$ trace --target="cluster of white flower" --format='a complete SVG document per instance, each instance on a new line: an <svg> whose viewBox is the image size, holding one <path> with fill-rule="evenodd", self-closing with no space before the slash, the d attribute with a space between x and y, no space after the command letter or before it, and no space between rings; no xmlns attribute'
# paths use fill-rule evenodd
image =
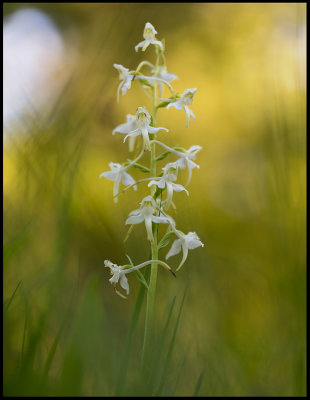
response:
<svg viewBox="0 0 310 400"><path fill-rule="evenodd" d="M111 133L125 134L124 143L128 137L129 151L133 152L140 144L141 148L139 155L132 161L122 164L110 162L110 171L103 172L101 175L114 182L113 196L117 203L121 181L125 187L124 191L132 187L136 190L139 183L149 181L148 185L151 189L151 194L142 199L139 209L132 211L125 223L131 225L144 222L148 238L152 246L156 240L156 248L161 248L168 244L173 234L177 237L167 254L166 259L183 251L183 257L177 269L177 272L185 262L189 250L204 246L195 232L184 233L177 229L173 218L166 214L172 204L173 192L184 191L189 194L184 186L176 183L179 169L188 169L188 178L185 186L189 184L192 174L192 170L199 167L194 161L197 154L202 148L197 145L192 146L187 150L180 147L172 148L157 140L156 134L161 130L168 132L168 128L160 127L155 127L157 109L164 107L169 108L174 107L178 110L184 109L186 114L186 126L188 127L190 117L196 119L190 107L197 88L187 89L180 95L176 94L169 82L178 78L173 74L168 72L165 64L164 49L164 44L155 37L157 33L152 24L147 22L145 26L143 36L144 40L134 47L137 52L140 47L144 52L150 44L154 45L156 52L156 61L154 65L147 61L142 61L136 70L130 70L119 64L113 64L119 73L120 83L117 90L117 98L118 102L120 89L124 96L130 88L134 79L141 84L143 90L151 90L153 101L153 113L152 117L145 107L138 107L135 115L128 114L126 122L118 126ZM129 295L129 284L126 276L129 272L136 271L140 273L139 269L151 263L161 265L173 273L170 267L161 260L151 260L137 266L129 265L119 266L107 260L104 265L109 268L112 275L111 281L117 293L121 295L116 289L116 285L119 281L121 286ZM169 163L162 168L163 172L156 177L156 162L167 157L169 155L177 155L177 160ZM127 172L132 166L143 172L149 173L151 177L137 181ZM159 224L168 224L168 228L159 245L153 233L157 228ZM151 168L136 163L146 153L150 153L151 163ZM164 84L171 91L171 98L162 98ZM139 70L144 66L149 66L151 75L144 75ZM156 157L155 150L157 144L166 150L160 155ZM167 193L164 201L161 196L166 189Z"/></svg>

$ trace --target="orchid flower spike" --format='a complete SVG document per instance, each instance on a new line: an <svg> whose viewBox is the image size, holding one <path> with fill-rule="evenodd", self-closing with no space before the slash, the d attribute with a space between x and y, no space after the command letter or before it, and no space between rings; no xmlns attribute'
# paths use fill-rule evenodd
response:
<svg viewBox="0 0 310 400"><path fill-rule="evenodd" d="M185 190L188 196L189 194L188 192L182 185L173 183L177 178L178 172L178 166L176 162L173 163L169 163L163 168L162 168L164 172L163 176L160 178L155 179L149 182L148 187L149 187L153 185L159 186L157 187L161 189L167 188L167 197L165 205L166 210L170 207L172 200L173 195L173 191L179 192Z"/></svg>
<svg viewBox="0 0 310 400"><path fill-rule="evenodd" d="M137 129L136 116L134 115L128 114L126 117L126 123L121 124L116 127L112 132L112 135L116 134L114 133L126 134ZM136 138L136 136L130 136L129 139L129 150L131 153L134 149Z"/></svg>
<svg viewBox="0 0 310 400"><path fill-rule="evenodd" d="M188 128L190 116L191 117L195 120L195 116L193 112L188 107L188 105L192 104L193 100L193 97L197 90L198 89L195 88L191 89L186 89L177 100L169 103L167 107L167 109L171 107L172 106L176 108L178 110L182 110L184 107L184 109L186 113L186 128L187 126Z"/></svg>
<svg viewBox="0 0 310 400"><path fill-rule="evenodd" d="M117 92L117 102L119 102L119 93L120 89L122 90L122 94L125 95L127 91L127 90L131 88L131 83L134 77L134 75L132 74L130 74L129 69L119 64L113 64L114 67L118 70L119 74L119 78L121 81L118 87Z"/></svg>
<svg viewBox="0 0 310 400"><path fill-rule="evenodd" d="M145 40L141 42L137 45L135 47L135 51L138 51L139 48L142 47L142 51L145 51L147 47L151 44L159 46L162 51L163 49L163 45L161 41L156 40L155 36L157 32L151 23L147 22L144 29L143 36Z"/></svg>
<svg viewBox="0 0 310 400"><path fill-rule="evenodd" d="M100 174L99 178L104 177L112 181L114 181L113 194L114 198L114 202L117 203L118 199L117 195L119 191L119 187L121 182L125 185L131 185L136 183L136 182L132 176L125 171L129 168L129 166L123 167L120 165L122 164L110 162L109 165L111 171L106 171ZM134 190L137 190L137 186L134 186Z"/></svg>
<svg viewBox="0 0 310 400"><path fill-rule="evenodd" d="M186 235L177 231L173 229L179 238L179 239L175 240L166 256L166 260L172 256L176 255L182 251L183 253L183 257L181 262L176 270L177 271L180 269L186 260L188 253L189 248L191 250L196 248L200 246L204 247L204 245L200 240L196 233L194 232L190 232ZM175 228L172 226L171 224L172 228Z"/></svg>
<svg viewBox="0 0 310 400"><path fill-rule="evenodd" d="M124 139L124 143L128 137L142 136L144 142L144 146L146 150L151 150L150 143L149 134L156 134L159 130L163 130L168 131L168 129L161 127L156 128L150 126L151 121L151 117L145 107L138 107L136 114L136 124L137 128L129 131L130 127L129 126L125 127L123 125L123 132L125 133L126 130L128 130L128 133Z"/></svg>
<svg viewBox="0 0 310 400"><path fill-rule="evenodd" d="M146 228L148 240L152 242L154 241L152 229L152 222L157 223L171 223L172 217L167 217L154 215L156 212L156 205L155 201L152 196L148 195L142 200L140 204L140 209L135 210L130 213L128 218L124 224L136 224L140 223L144 221Z"/></svg>

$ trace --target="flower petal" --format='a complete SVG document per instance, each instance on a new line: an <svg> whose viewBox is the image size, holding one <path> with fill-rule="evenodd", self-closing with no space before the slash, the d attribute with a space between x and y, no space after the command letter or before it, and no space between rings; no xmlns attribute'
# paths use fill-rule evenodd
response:
<svg viewBox="0 0 310 400"><path fill-rule="evenodd" d="M172 201L173 193L173 187L171 182L166 182L167 194L166 202L165 207L167 210L170 206Z"/></svg>
<svg viewBox="0 0 310 400"><path fill-rule="evenodd" d="M128 141L129 143L128 142L129 150L130 152L134 151L135 144L136 138L138 136L130 136Z"/></svg>
<svg viewBox="0 0 310 400"><path fill-rule="evenodd" d="M204 247L204 245L200 240L196 233L194 232L189 232L185 237L186 244L189 249L194 249L200 246Z"/></svg>
<svg viewBox="0 0 310 400"><path fill-rule="evenodd" d="M104 177L112 181L115 181L117 176L119 172L117 171L106 171L102 173L99 176L99 178Z"/></svg>
<svg viewBox="0 0 310 400"><path fill-rule="evenodd" d="M179 184L171 183L173 190L177 192L184 191L182 190L186 191L187 195L189 195L188 191L181 185Z"/></svg>
<svg viewBox="0 0 310 400"><path fill-rule="evenodd" d="M122 94L125 95L127 91L127 90L131 88L132 77L130 74L125 81L124 79L124 81L121 91L122 89Z"/></svg>
<svg viewBox="0 0 310 400"><path fill-rule="evenodd" d="M169 130L167 128L161 127L156 128L154 127L148 126L147 129L149 133L154 134L158 132L160 130L164 130L168 132Z"/></svg>
<svg viewBox="0 0 310 400"><path fill-rule="evenodd" d="M182 245L183 256L181 262L177 268L177 272L180 269L186 260L188 255L188 248L185 243L185 242L182 241L181 247Z"/></svg>
<svg viewBox="0 0 310 400"><path fill-rule="evenodd" d="M162 179L158 180L153 180L149 182L148 187L150 187L155 184L157 186L161 189L163 189L165 186L166 182Z"/></svg>
<svg viewBox="0 0 310 400"><path fill-rule="evenodd" d="M125 224L136 224L140 223L144 220L144 216L141 213L140 210L138 210L140 213L139 215L130 215L125 222Z"/></svg>
<svg viewBox="0 0 310 400"><path fill-rule="evenodd" d="M155 40L153 40L149 43L156 45L158 45L161 49L162 51L163 49L163 45L161 41Z"/></svg>
<svg viewBox="0 0 310 400"><path fill-rule="evenodd" d="M152 216L152 221L156 223L169 223L169 221L166 217L160 216Z"/></svg>
<svg viewBox="0 0 310 400"><path fill-rule="evenodd" d="M167 105L167 109L171 108L169 107L174 107L178 110L182 110L183 106L183 102L182 99L179 99L175 101L170 103Z"/></svg>
<svg viewBox="0 0 310 400"><path fill-rule="evenodd" d="M150 241L153 242L154 238L153 240L152 223L152 215L146 215L145 218L145 224L147 232L147 236Z"/></svg>
<svg viewBox="0 0 310 400"><path fill-rule="evenodd" d="M176 255L177 254L181 251L181 239L178 239L174 241L170 249L165 258L166 258L166 260L172 256Z"/></svg>
<svg viewBox="0 0 310 400"><path fill-rule="evenodd" d="M120 279L120 284L123 289L126 290L127 296L129 293L129 285L128 280L125 274L121 274Z"/></svg>
<svg viewBox="0 0 310 400"><path fill-rule="evenodd" d="M185 157L182 157L180 158L176 161L177 165L180 169L184 169L186 166Z"/></svg>
<svg viewBox="0 0 310 400"><path fill-rule="evenodd" d="M139 43L135 46L135 51L137 52L140 47L144 47L144 46L147 41L149 45L149 41L143 40L145 41L143 41Z"/></svg>
<svg viewBox="0 0 310 400"><path fill-rule="evenodd" d="M132 131L133 129L132 122L127 122L122 124L121 124L116 127L112 132L112 135L116 134L114 133L126 134Z"/></svg>
<svg viewBox="0 0 310 400"><path fill-rule="evenodd" d="M150 143L149 139L148 130L147 128L141 128L141 131L144 142L145 148L150 151L151 150Z"/></svg>
<svg viewBox="0 0 310 400"><path fill-rule="evenodd" d="M125 186L133 184L136 182L134 178L129 174L127 172L123 172L122 175L122 182Z"/></svg>

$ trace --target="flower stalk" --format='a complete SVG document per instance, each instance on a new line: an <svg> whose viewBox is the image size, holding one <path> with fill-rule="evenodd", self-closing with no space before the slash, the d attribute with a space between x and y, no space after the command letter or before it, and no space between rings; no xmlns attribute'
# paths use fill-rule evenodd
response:
<svg viewBox="0 0 310 400"><path fill-rule="evenodd" d="M191 178L193 168L200 168L194 161L201 146L196 145L192 146L187 150L180 147L170 147L158 140L157 135L159 131L170 131L164 127L157 127L157 114L159 109L168 109L173 107L177 110L184 110L186 118L186 127L188 127L190 118L195 119L193 112L189 107L192 103L197 89L186 89L181 95L175 92L170 82L178 77L174 74L167 71L164 42L156 38L157 32L151 23L147 22L144 29L143 36L144 40L134 47L137 52L141 48L143 53L150 47L155 46L155 64L145 60L140 62L136 69L132 70L119 64L113 64L119 74L120 83L117 88L117 102L119 102L120 92L124 95L130 90L134 82L140 85L145 93L152 99L152 109L151 116L145 106L138 107L135 114L127 114L125 123L120 124L112 132L112 136L116 133L125 135L123 142L128 139L129 151L132 152L140 146L137 157L122 164L110 162L111 171L105 171L101 175L114 182L113 191L113 198L116 203L119 195L132 187L136 190L140 184L148 182L146 188L150 187L150 194L141 200L140 207L130 212L125 223L131 226L125 239L126 240L135 224L145 223L146 236L151 245L151 259L135 266L128 256L131 265L120 266L109 261L105 260L105 266L109 268L112 276L109 280L118 295L127 298L117 288L118 283L129 295L129 282L126 276L132 272L139 282L147 288L147 298L144 337L142 353L142 367L148 370L153 333L158 267L162 266L175 276L174 272L167 263L159 259L159 250L168 245L174 236L176 237L166 255L167 259L182 252L182 260L178 266L177 271L183 266L188 256L188 250L204 246L195 232L184 233L176 228L176 224L168 212L171 206L176 208L172 200L173 193L183 191L189 194L183 186L175 182L178 178L179 170L188 169L187 186ZM137 181L127 172L132 168L136 168L150 176ZM158 176L157 169L157 163L169 156L176 156L177 160L166 164ZM151 269L149 282L142 276L140 269L149 264ZM149 155L149 168L145 167L145 163L140 164L136 163L145 155ZM168 224L168 231L160 238L160 224ZM143 67L151 69L149 75L139 72ZM156 151L156 145L166 150L157 156ZM165 93L169 89L170 97L165 99ZM119 191L121 183L126 187Z"/></svg>

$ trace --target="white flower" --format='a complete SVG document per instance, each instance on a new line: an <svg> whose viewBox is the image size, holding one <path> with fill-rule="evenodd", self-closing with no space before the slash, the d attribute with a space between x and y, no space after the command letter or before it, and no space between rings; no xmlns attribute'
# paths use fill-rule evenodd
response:
<svg viewBox="0 0 310 400"><path fill-rule="evenodd" d="M192 145L188 150L183 153L179 152L177 152L180 158L176 161L177 164L179 168L184 169L187 165L188 169L188 179L186 185L189 183L192 175L192 169L196 168L200 168L199 165L192 161L196 159L196 156L198 152L202 149L202 147L198 145Z"/></svg>
<svg viewBox="0 0 310 400"><path fill-rule="evenodd" d="M125 275L126 271L116 264L114 264L110 261L109 260L105 260L104 262L105 266L106 267L110 268L111 275L113 275L109 280L116 290L116 285L120 280L120 284L123 289L126 290L127 296L129 293L129 285L127 277Z"/></svg>
<svg viewBox="0 0 310 400"><path fill-rule="evenodd" d="M151 120L150 114L148 112L145 107L138 107L136 114L136 124L137 128L128 132L128 133L124 139L124 143L128 137L134 137L139 136L141 135L143 139L145 149L150 150L150 146L149 133L154 134L158 132L159 130L163 130L168 131L168 129L161 127L156 128L150 126ZM125 131L125 129L123 126L123 131Z"/></svg>
<svg viewBox="0 0 310 400"><path fill-rule="evenodd" d="M157 33L157 32L151 23L147 22L144 29L143 36L143 37L145 40L141 42L137 45L135 47L135 51L138 51L139 47L142 47L142 51L145 51L147 47L151 44L157 45L159 46L161 50L163 50L163 46L161 41L156 40L155 36Z"/></svg>
<svg viewBox="0 0 310 400"><path fill-rule="evenodd" d="M124 185L131 185L136 183L136 182L132 176L125 171L129 168L129 166L123 167L120 165L122 164L110 162L109 165L111 171L106 171L100 174L100 178L103 176L112 181L114 181L113 194L115 196L118 194L119 188L121 182L121 180ZM119 200L115 197L114 198L115 203ZM134 189L137 190L137 188L135 185Z"/></svg>
<svg viewBox="0 0 310 400"><path fill-rule="evenodd" d="M198 89L194 88L192 89L186 89L177 100L168 104L167 109L171 107L172 106L176 108L178 110L182 110L184 107L184 109L186 113L186 126L188 126L189 120L191 116L195 121L195 116L192 111L188 108L188 105L192 104L194 94L195 94L197 90Z"/></svg>
<svg viewBox="0 0 310 400"><path fill-rule="evenodd" d="M119 72L119 78L121 81L121 82L118 87L117 92L117 99L119 99L119 92L121 88L123 96L131 86L131 83L134 77L135 76L129 73L129 69L119 64L113 64L113 65Z"/></svg>
<svg viewBox="0 0 310 400"><path fill-rule="evenodd" d="M178 78L175 74L171 73L168 72L166 66L164 65L160 65L162 66L158 66L158 68L156 76L157 77L161 79L169 82L173 80L178 79ZM152 71L152 73L155 73L155 68L153 68Z"/></svg>
<svg viewBox="0 0 310 400"><path fill-rule="evenodd" d="M156 71L157 71L156 76L156 78L158 78L166 82L169 82L178 78L175 74L171 73L168 72L166 66L162 65L157 67L157 70L154 68L153 67L151 71L154 75ZM158 80L158 84L160 96L158 97L161 97L161 95L163 88L163 82L159 81Z"/></svg>
<svg viewBox="0 0 310 400"><path fill-rule="evenodd" d="M137 129L136 116L134 115L128 114L126 117L126 123L121 124L116 127L112 132L112 135L116 134L114 133L126 134ZM136 136L133 136L129 137L129 150L131 153L134 149L135 142L136 138Z"/></svg>
<svg viewBox="0 0 310 400"><path fill-rule="evenodd" d="M196 233L194 232L190 232L186 235L182 233L183 234L181 234L174 229L173 229L179 238L179 239L175 240L166 256L166 260L167 259L181 252L181 249L183 253L183 257L181 262L177 269L177 271L179 270L184 263L187 257L188 253L188 249L192 250L200 246L204 247L204 245L200 240Z"/></svg>
<svg viewBox="0 0 310 400"><path fill-rule="evenodd" d="M116 293L122 297L127 298L117 291L116 286L119 281L121 286L126 292L127 296L129 293L129 284L126 275L127 274L142 268L147 265L154 263L156 263L168 270L174 277L176 276L173 270L169 266L169 265L164 262L160 260L149 260L142 263L136 266L130 265L119 266L115 264L108 260L104 260L104 266L110 268L110 272L112 276L109 280L114 287Z"/></svg>
<svg viewBox="0 0 310 400"><path fill-rule="evenodd" d="M156 212L156 204L152 196L146 196L140 204L140 209L135 210L130 213L128 218L124 224L136 224L140 223L144 221L146 228L148 240L152 241L153 243L152 222L159 223L171 223L172 219L171 217L157 216L153 214Z"/></svg>
<svg viewBox="0 0 310 400"><path fill-rule="evenodd" d="M178 168L178 166L175 161L174 163L170 163L166 165L163 169L164 173L162 177L153 180L149 182L148 186L156 185L158 188L162 189L167 188L167 197L166 201L165 208L168 209L172 201L173 193L173 191L179 192L185 190L188 196L189 194L188 192L182 185L173 183L177 178Z"/></svg>

